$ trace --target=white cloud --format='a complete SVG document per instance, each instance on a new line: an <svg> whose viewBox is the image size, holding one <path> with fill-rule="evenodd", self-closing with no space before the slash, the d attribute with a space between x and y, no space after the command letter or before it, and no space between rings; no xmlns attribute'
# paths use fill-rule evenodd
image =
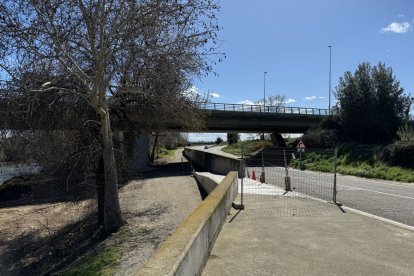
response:
<svg viewBox="0 0 414 276"><path fill-rule="evenodd" d="M405 33L412 29L410 23L406 22L402 22L400 23L396 22L392 22L386 27L382 28L380 32L383 33L391 33L389 32L396 33Z"/></svg>
<svg viewBox="0 0 414 276"><path fill-rule="evenodd" d="M196 86L192 86L184 92L187 96L192 97L199 95L200 93L197 87Z"/></svg>
<svg viewBox="0 0 414 276"><path fill-rule="evenodd" d="M218 98L221 96L217 93L214 92L209 94L212 98Z"/></svg>
<svg viewBox="0 0 414 276"><path fill-rule="evenodd" d="M311 101L318 99L325 99L328 97L322 96L308 96L304 98L304 100Z"/></svg>
<svg viewBox="0 0 414 276"><path fill-rule="evenodd" d="M253 105L256 103L250 100L242 100L244 101L240 101L236 103L238 104Z"/></svg>
<svg viewBox="0 0 414 276"><path fill-rule="evenodd" d="M285 104L294 103L297 101L294 99L288 98L290 99L288 99L284 102Z"/></svg>

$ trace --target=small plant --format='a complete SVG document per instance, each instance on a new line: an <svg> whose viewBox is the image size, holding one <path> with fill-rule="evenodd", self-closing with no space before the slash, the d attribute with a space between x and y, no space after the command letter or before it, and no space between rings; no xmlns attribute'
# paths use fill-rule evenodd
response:
<svg viewBox="0 0 414 276"><path fill-rule="evenodd" d="M406 123L400 127L397 132L397 135L400 141L403 142L409 142L414 143L414 129Z"/></svg>

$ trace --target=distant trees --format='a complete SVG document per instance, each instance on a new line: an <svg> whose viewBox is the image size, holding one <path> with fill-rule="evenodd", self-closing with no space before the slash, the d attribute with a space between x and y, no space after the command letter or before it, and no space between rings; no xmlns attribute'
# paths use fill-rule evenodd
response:
<svg viewBox="0 0 414 276"><path fill-rule="evenodd" d="M237 143L240 139L240 134L238 133L227 133L227 138L228 144L233 144Z"/></svg>
<svg viewBox="0 0 414 276"><path fill-rule="evenodd" d="M223 143L223 139L221 137L217 137L216 142L215 140L215 144L219 145L219 144Z"/></svg>
<svg viewBox="0 0 414 276"><path fill-rule="evenodd" d="M269 95L266 99L265 104L269 106L272 106L281 107L285 106L286 98L286 96L278 94L274 95ZM262 105L264 104L264 102L262 98L260 101L256 101L255 104Z"/></svg>
<svg viewBox="0 0 414 276"><path fill-rule="evenodd" d="M337 109L337 116L340 124L341 132L353 141L364 143L386 143L395 140L397 136L397 131L404 121L407 120L411 102L410 97L404 94L404 90L396 79L391 68L382 63L372 67L368 61L360 64L354 73L348 71L340 78L338 86L336 87Z"/></svg>

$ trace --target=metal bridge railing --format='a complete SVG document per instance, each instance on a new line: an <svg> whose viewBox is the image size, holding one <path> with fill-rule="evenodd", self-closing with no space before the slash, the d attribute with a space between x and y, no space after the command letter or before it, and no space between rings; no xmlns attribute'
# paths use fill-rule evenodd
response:
<svg viewBox="0 0 414 276"><path fill-rule="evenodd" d="M294 107L273 106L255 105L238 104L220 103L212 103L198 102L197 104L200 109L208 110L225 111L250 112L276 113L279 114L288 114L309 115L313 115L324 116L329 115L329 110L327 109L314 108Z"/></svg>

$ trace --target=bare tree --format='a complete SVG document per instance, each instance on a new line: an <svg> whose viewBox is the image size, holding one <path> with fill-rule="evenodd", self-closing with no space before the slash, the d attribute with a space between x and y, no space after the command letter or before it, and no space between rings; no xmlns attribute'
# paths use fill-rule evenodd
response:
<svg viewBox="0 0 414 276"><path fill-rule="evenodd" d="M65 1L57 0L34 1L24 0L5 0L0 3L0 68L7 73L11 80L18 80L18 72L36 61L40 61L47 65L50 72L63 71L81 83L85 89L69 91L86 101L99 117L100 129L105 176L104 228L110 233L122 226L122 220L118 197L118 185L110 120L109 99L111 95L124 93L133 94L146 94L145 98L152 98L156 91L148 86L148 72L156 72L157 64L173 64L183 80L209 71L215 48L217 26L215 22L215 13L219 7L213 1L207 0L167 1L145 0L126 1L122 0L100 0L94 1L72 0ZM56 89L51 82L47 81L36 90L40 93L50 89ZM162 76L158 75L160 85L163 81Z"/></svg>
<svg viewBox="0 0 414 276"><path fill-rule="evenodd" d="M285 106L286 101L286 97L283 95L278 94L274 95L269 95L266 99L266 105L270 106L281 107ZM261 101L256 101L255 104L262 105L264 104L263 99L259 100Z"/></svg>

